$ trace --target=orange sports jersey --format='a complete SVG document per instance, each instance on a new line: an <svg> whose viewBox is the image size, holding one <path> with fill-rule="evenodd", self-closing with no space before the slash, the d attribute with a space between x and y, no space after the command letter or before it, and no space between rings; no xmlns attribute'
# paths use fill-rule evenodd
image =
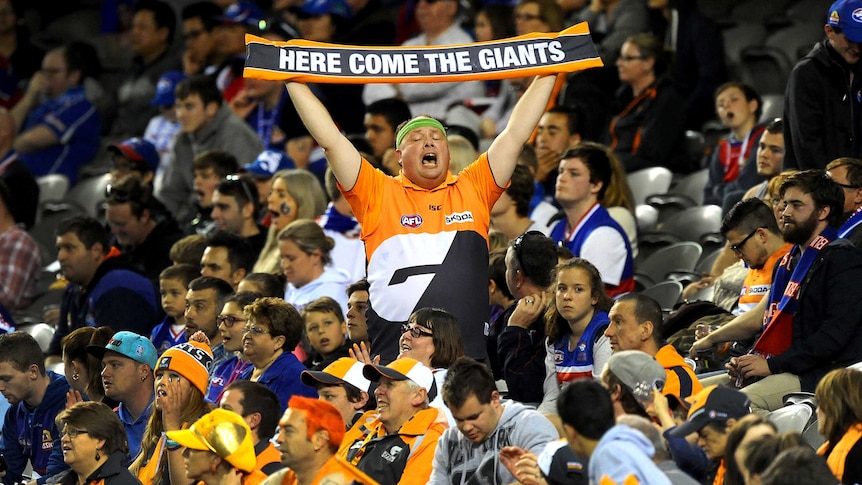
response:
<svg viewBox="0 0 862 485"><path fill-rule="evenodd" d="M794 246L788 242L770 256L761 269L750 269L745 277L738 302L738 309L733 313L737 315L752 309L759 303L761 299L767 295L772 285L773 276L776 263Z"/></svg>
<svg viewBox="0 0 862 485"><path fill-rule="evenodd" d="M367 278L370 285L367 317L371 348L387 362L397 357L400 327L415 310L426 307L442 308L453 314L461 326L467 355L477 359L486 358L484 330L488 314L487 270L488 266L488 236L491 209L505 189L496 185L486 154L482 155L457 176L450 175L440 186L430 190L418 187L402 175L391 177L375 169L363 158L356 185L344 194L361 226L368 260Z"/></svg>
<svg viewBox="0 0 862 485"><path fill-rule="evenodd" d="M325 462L312 481L312 485L330 484L369 485L378 485L378 482L374 480L354 466L334 454ZM298 479L292 470L284 470L281 485L298 485Z"/></svg>

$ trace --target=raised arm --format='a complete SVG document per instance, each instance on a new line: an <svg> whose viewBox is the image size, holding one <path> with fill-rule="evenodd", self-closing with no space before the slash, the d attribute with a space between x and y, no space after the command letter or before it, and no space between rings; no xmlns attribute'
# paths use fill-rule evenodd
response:
<svg viewBox="0 0 862 485"><path fill-rule="evenodd" d="M286 87L300 117L311 135L324 150L328 161L338 181L345 190L351 190L357 181L361 160L360 154L352 144L339 130L326 108L322 103L305 84L293 82L287 82Z"/></svg>
<svg viewBox="0 0 862 485"><path fill-rule="evenodd" d="M524 144L528 140L544 112L556 80L556 75L549 75L536 78L515 106L505 129L495 138L488 151L488 159L497 185L504 188L510 179Z"/></svg>

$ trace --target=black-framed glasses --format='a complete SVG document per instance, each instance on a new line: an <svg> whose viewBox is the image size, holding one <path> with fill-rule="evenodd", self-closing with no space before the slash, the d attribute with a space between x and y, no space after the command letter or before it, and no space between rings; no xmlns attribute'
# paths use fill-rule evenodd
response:
<svg viewBox="0 0 862 485"><path fill-rule="evenodd" d="M238 322L246 323L247 319L239 317L232 315L219 315L217 318L217 322L218 326L223 324L226 328L230 328L234 326Z"/></svg>
<svg viewBox="0 0 862 485"><path fill-rule="evenodd" d="M230 174L225 177L225 180L232 183L238 183L241 187L248 201L253 204L256 205L258 201L256 197L253 197L251 191L246 183L250 183L245 178L240 175L236 174Z"/></svg>
<svg viewBox="0 0 862 485"><path fill-rule="evenodd" d="M89 434L89 430L82 429L70 428L67 424L62 431L62 435L68 436L72 439L76 438L82 434Z"/></svg>
<svg viewBox="0 0 862 485"><path fill-rule="evenodd" d="M413 338L418 338L422 336L431 337L434 335L430 332L427 332L416 326L412 326L408 323L403 323L401 327L401 333L403 334L409 332Z"/></svg>
<svg viewBox="0 0 862 485"><path fill-rule="evenodd" d="M749 234L740 242L735 244L731 244L729 247L733 252L737 254L741 254L742 249L747 242L761 229L766 229L766 226L760 226L753 231Z"/></svg>
<svg viewBox="0 0 862 485"><path fill-rule="evenodd" d="M247 333L251 333L253 336L257 336L269 333L269 331L255 326L249 326L247 325L243 327L243 334Z"/></svg>
<svg viewBox="0 0 862 485"><path fill-rule="evenodd" d="M861 188L862 188L862 186L857 185L843 184L838 182L833 179L832 179L834 183L843 189L850 190L855 190Z"/></svg>

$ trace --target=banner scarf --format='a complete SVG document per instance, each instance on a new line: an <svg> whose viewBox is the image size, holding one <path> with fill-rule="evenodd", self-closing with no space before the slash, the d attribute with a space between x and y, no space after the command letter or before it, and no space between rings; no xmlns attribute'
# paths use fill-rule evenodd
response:
<svg viewBox="0 0 862 485"><path fill-rule="evenodd" d="M862 221L862 207L858 208L851 215L844 223L841 227L838 232L838 237L842 238L846 238Z"/></svg>
<svg viewBox="0 0 862 485"><path fill-rule="evenodd" d="M289 41L270 41L250 34L246 35L247 54L243 77L270 80L344 84L453 82L503 79L570 72L603 65L589 34L586 21L558 33L533 33L511 38L460 45L393 47L356 46L333 44L296 39Z"/></svg>
<svg viewBox="0 0 862 485"><path fill-rule="evenodd" d="M764 316L764 330L752 349L752 353L767 358L780 354L789 348L792 342L792 320L797 310L798 304L798 298L802 282L815 261L827 244L836 238L837 232L835 228L828 227L813 240L802 254L791 274L789 267L793 255L800 249L796 244L782 259L776 272L769 296L768 308ZM773 291L783 288L783 292Z"/></svg>

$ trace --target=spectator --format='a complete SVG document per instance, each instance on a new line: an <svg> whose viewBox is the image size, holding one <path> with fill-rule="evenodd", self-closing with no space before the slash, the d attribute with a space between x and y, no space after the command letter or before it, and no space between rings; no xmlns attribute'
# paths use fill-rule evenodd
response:
<svg viewBox="0 0 862 485"><path fill-rule="evenodd" d="M212 216L212 197L217 185L229 175L236 173L238 169L237 159L229 153L222 151L208 151L197 155L192 163L193 171L193 183L195 204L194 208L197 212L187 228L201 235L207 235L216 228Z"/></svg>
<svg viewBox="0 0 862 485"><path fill-rule="evenodd" d="M159 201L154 198L151 187L135 176L127 176L119 181L108 185L105 198L107 223L113 236L112 245L120 249L123 260L132 266L156 285L160 272L171 264L169 254L171 246L182 237L179 226Z"/></svg>
<svg viewBox="0 0 862 485"><path fill-rule="evenodd" d="M102 368L101 377L107 398L118 403L116 412L124 428L129 454L132 459L139 454L143 437L153 409L154 389L154 370L157 360L157 352L154 346L146 337L127 331L119 331L105 345L88 345L87 352L101 362ZM124 456L123 463L128 462Z"/></svg>
<svg viewBox="0 0 862 485"><path fill-rule="evenodd" d="M290 400L289 406L279 423L280 430L276 440L285 469L276 473L265 481L264 485L280 485L284 483L310 483L329 478L341 483L374 483L373 479L360 471L353 465L337 459L336 454L344 436L344 423L339 417L337 410L327 402L296 396Z"/></svg>
<svg viewBox="0 0 862 485"><path fill-rule="evenodd" d="M535 149L536 165L534 176L536 180L536 192L541 198L553 200L553 194L560 161L564 153L573 145L581 141L584 130L584 115L577 107L563 106L558 105L545 112L540 119L535 140Z"/></svg>
<svg viewBox="0 0 862 485"><path fill-rule="evenodd" d="M563 30L564 24L563 13L560 6L555 2L544 0L527 0L520 2L516 5L514 15L516 35L522 35L537 32L557 32Z"/></svg>
<svg viewBox="0 0 862 485"><path fill-rule="evenodd" d="M150 118L141 138L153 144L158 156L158 163L155 169L155 177L152 183L156 190L160 189L165 172L170 162L171 146L173 139L180 129L176 115L174 90L177 84L187 77L182 71L167 71L157 80L155 96L151 99L150 104L159 108L159 114Z"/></svg>
<svg viewBox="0 0 862 485"><path fill-rule="evenodd" d="M481 477L488 483L510 483L516 478L504 467L498 466L497 461L504 459L510 447L516 447L521 451L540 452L546 444L558 438L558 433L552 424L538 412L515 401L502 400L497 390L493 376L485 365L467 357L461 357L450 366L442 388L443 399L455 419L457 427L446 430L440 438L429 483L434 484L462 483L469 477Z"/></svg>
<svg viewBox="0 0 862 485"><path fill-rule="evenodd" d="M260 153L254 161L241 167L238 172L250 175L256 185L258 194L258 200L256 206L258 210L265 207L272 188L273 179L276 173L285 170L295 168L295 162L288 156L283 151L267 149ZM268 214L263 219L264 225L268 226L270 222Z"/></svg>
<svg viewBox="0 0 862 485"><path fill-rule="evenodd" d="M0 374L2 378L2 394L11 406L6 412L0 437L0 451L9 465L2 479L4 484L11 485L22 480L25 468L29 462L34 472L42 476L37 483L44 484L47 478L67 468L61 457L60 432L53 419L64 407L69 386L64 377L52 371L46 371L42 351L34 338L23 331L0 335Z"/></svg>
<svg viewBox="0 0 862 485"><path fill-rule="evenodd" d="M152 190L159 161L159 156L154 145L148 141L137 136L112 145L107 146L111 161L110 184L116 184L128 175L132 175L139 179L141 185L145 185Z"/></svg>
<svg viewBox="0 0 862 485"><path fill-rule="evenodd" d="M159 276L159 284L162 308L166 315L164 320L152 329L150 336L151 342L155 345L159 355L169 348L187 341L185 317L184 315L186 298L189 283L201 274L198 267L186 264L175 264L162 271Z"/></svg>
<svg viewBox="0 0 862 485"><path fill-rule="evenodd" d="M79 402L61 412L56 418L56 427L62 430L63 459L72 468L51 478L51 483L61 485L72 485L89 482L97 482L106 485L132 485L141 483L129 471L125 465L128 448L124 429L121 422L108 406L99 402ZM95 455L90 454L95 449Z"/></svg>
<svg viewBox="0 0 862 485"><path fill-rule="evenodd" d="M508 241L512 240L528 231L534 230L546 235L550 232L548 227L539 222L534 221L530 219L530 203L535 188L533 175L528 167L524 165L517 165L513 173L510 185L493 206L491 213L491 227L504 233Z"/></svg>
<svg viewBox="0 0 862 485"><path fill-rule="evenodd" d="M126 138L143 134L150 119L159 113L157 108L149 103L156 93L158 80L165 72L181 69L181 62L177 51L171 48L177 23L174 11L170 4L159 0L142 0L134 5L130 37L131 50L134 55L129 74L121 83L117 91L117 99L118 107L116 117L112 121L110 133L115 138Z"/></svg>
<svg viewBox="0 0 862 485"><path fill-rule="evenodd" d="M588 7L581 10L578 15L577 22L585 21L590 25L591 34L597 37L596 46L597 50L605 65L609 66L615 63L625 42L632 36L649 31L649 16L645 3L635 0L592 0Z"/></svg>
<svg viewBox="0 0 862 485"><path fill-rule="evenodd" d="M206 151L221 150L235 157L239 164L250 163L263 150L263 146L256 134L223 103L222 96L213 80L204 76L193 76L180 82L176 87L177 115L181 128L175 139L172 152L172 160L165 174L162 190L158 195L181 224L192 219L190 197L194 188L193 171L188 170L197 156Z"/></svg>
<svg viewBox="0 0 862 485"><path fill-rule="evenodd" d="M265 22L263 13L256 3L244 0L239 0L222 7L224 13L217 18L218 22L214 30L216 43L214 47L222 61L212 75L216 81L218 89L223 94L225 101L230 102L244 87L245 83L242 73L245 60L245 34L250 33L258 36Z"/></svg>
<svg viewBox="0 0 862 485"><path fill-rule="evenodd" d="M307 220L298 220L291 223L278 234L278 247L281 258L281 268L288 282L284 299L301 311L304 306L318 297L331 295L342 308L347 306L345 290L350 281L349 276L346 272L332 265L331 251L334 245L332 238L326 236L322 228L313 221Z"/></svg>
<svg viewBox="0 0 862 485"><path fill-rule="evenodd" d="M340 305L330 297L325 296L313 300L303 307L301 312L304 322L305 335L313 352L303 364L310 369L315 371L323 369L336 360L343 357L348 357L352 344L347 337L347 325Z"/></svg>
<svg viewBox="0 0 862 485"><path fill-rule="evenodd" d="M862 464L858 459L862 450L859 439L859 433L862 426L862 403L859 398L862 387L862 372L851 368L834 370L826 374L817 385L815 393L818 405L818 431L827 441L818 449L818 454L825 457L829 466L839 483L859 483L862 479Z"/></svg>
<svg viewBox="0 0 862 485"><path fill-rule="evenodd" d="M270 227L266 244L260 254L254 268L254 272L277 273L282 273L280 261L278 235L287 225L297 220L314 220L323 214L327 205L325 193L318 179L309 171L302 169L291 169L278 172L273 176L272 189L267 199L267 215L270 221Z"/></svg>
<svg viewBox="0 0 862 485"><path fill-rule="evenodd" d="M6 180L0 175L0 281L4 281L0 288L0 306L4 307L9 311L15 312L25 308L36 294L36 284L41 264L40 252L36 241L22 228L17 225L14 215L14 207L18 202L13 197Z"/></svg>
<svg viewBox="0 0 862 485"><path fill-rule="evenodd" d="M249 291L258 293L262 296L267 297L283 297L286 281L283 274L276 275L268 273L250 273L240 283L237 288L238 291Z"/></svg>
<svg viewBox="0 0 862 485"><path fill-rule="evenodd" d="M554 241L538 232L529 232L520 236L511 243L505 257L507 286L515 300L502 314L499 321L507 323L504 329L498 329L499 335L489 331L489 338L496 341L496 354L489 352L491 367L507 382L509 398L525 403L537 403L542 401L547 388L558 385L554 379L545 384L547 374L545 366L545 323L543 317L549 302L546 292L554 281L552 272L558 261Z"/></svg>
<svg viewBox="0 0 862 485"><path fill-rule="evenodd" d="M195 332L200 331L208 338L207 344L212 357L211 365L206 368L211 377L220 364L230 357L225 347L222 336L218 329L218 315L222 308L227 297L233 293L233 288L221 278L210 276L202 276L193 280L189 284L186 296L185 316L186 326L186 338L190 341ZM201 391L206 395L206 387Z"/></svg>
<svg viewBox="0 0 862 485"><path fill-rule="evenodd" d="M206 485L217 485L230 481L235 483L260 484L266 476L257 469L251 430L243 418L235 412L222 409L214 409L194 422L189 429L166 431L167 439L174 441L183 448L182 454L185 467L185 477L196 483L202 483Z"/></svg>
<svg viewBox="0 0 862 485"><path fill-rule="evenodd" d="M102 347L110 340L114 332L110 327L82 327L72 332L63 338L61 342L64 375L70 387L69 397L71 402L85 400L104 402L106 397L100 373L102 368L101 360L88 354L87 347L91 345ZM108 400L109 404L114 400Z"/></svg>
<svg viewBox="0 0 862 485"><path fill-rule="evenodd" d="M214 30L219 21L219 17L223 14L222 9L215 3L207 0L191 3L183 7L181 14L182 22L182 34L184 45L182 61L184 74L191 75L203 74L211 75L216 72L216 68L223 60L223 55L217 50L218 42Z"/></svg>
<svg viewBox="0 0 862 485"><path fill-rule="evenodd" d="M361 228L352 211L348 202L338 189L336 177L331 169L327 168L325 176L325 188L330 201L324 213L317 221L328 237L332 238L335 244L332 251L332 262L333 266L348 273L351 282L365 277L366 272L365 263L365 250L364 245L360 238Z"/></svg>
<svg viewBox="0 0 862 485"><path fill-rule="evenodd" d="M244 309L262 296L257 292L241 291L227 296L217 318L219 332L221 336L225 352L228 357L215 367L211 375L207 392L207 400L217 403L221 402L228 386L235 382L249 379L252 369L252 365L242 353L244 326L247 320L244 315Z"/></svg>
<svg viewBox="0 0 862 485"><path fill-rule="evenodd" d="M362 98L366 105L384 98L397 97L408 103L413 114L424 114L437 119L443 119L450 105L467 99L484 95L484 85L479 81L466 81L455 83L412 84L370 84L365 86ZM420 29L420 34L403 42L402 47L408 47L460 44L468 44L473 42L473 38L459 26L457 21L460 7L457 1L430 2L421 0L416 3L415 17Z"/></svg>
<svg viewBox="0 0 862 485"><path fill-rule="evenodd" d="M754 157L759 140L766 127L757 123L762 111L762 98L751 86L743 83L729 82L720 86L716 92L715 99L716 112L723 125L730 130L729 134L719 140L718 144L713 150L709 165L709 179L704 190L704 204L721 205L728 191L730 183L735 182L739 190L746 190L755 184L758 177L744 168L755 163ZM748 175L747 179L743 180L743 174Z"/></svg>
<svg viewBox="0 0 862 485"><path fill-rule="evenodd" d="M248 176L230 175L218 184L212 196L213 208L211 215L216 227L219 231L231 233L242 237L248 244L248 248L252 261L257 258L266 241L266 229L257 223L259 198L256 186Z"/></svg>
<svg viewBox="0 0 862 485"><path fill-rule="evenodd" d="M751 174L755 173L764 180L744 191L741 199L737 199L743 192L742 184L736 183L731 183L726 190L722 205L724 214L739 200L755 197L765 199L768 182L780 173L784 155L783 122L781 118L776 118L766 124L766 127L759 140L754 164L747 163L743 168L738 181L751 180Z"/></svg>
<svg viewBox="0 0 862 485"><path fill-rule="evenodd" d="M622 46L616 65L622 85L617 92L617 113L610 122L608 132L611 149L617 154L627 173L651 166L663 166L679 173L688 173L691 169L686 161L683 124L685 120L683 99L665 76L666 64L661 43L650 34L639 34L628 38Z"/></svg>
<svg viewBox="0 0 862 485"><path fill-rule="evenodd" d="M823 169L829 161L842 157L859 158L862 154L860 119L862 108L862 99L855 95L859 90L859 46L862 41L862 27L853 15L862 5L862 0L837 0L829 8L824 29L827 38L815 45L807 55L795 65L789 76L785 92L784 119L788 126L784 133L785 149L784 168L813 169Z"/></svg>
<svg viewBox="0 0 862 485"><path fill-rule="evenodd" d="M602 372L601 383L610 393L614 409L614 413L617 417L627 414L650 418L647 409L654 401L656 391L661 391L664 385L665 371L655 358L643 352L636 350L617 351L611 356Z"/></svg>
<svg viewBox="0 0 862 485"><path fill-rule="evenodd" d="M351 16L349 24L341 28L339 34L339 42L350 45L387 46L395 44L395 22L398 10L393 6L379 0L351 0L347 2Z"/></svg>
<svg viewBox="0 0 862 485"><path fill-rule="evenodd" d="M348 285L346 292L348 297L346 318L348 331L348 338L355 343L368 342L368 334L366 316L366 311L368 304L368 294L369 286L367 280L363 279Z"/></svg>
<svg viewBox="0 0 862 485"><path fill-rule="evenodd" d="M761 476L759 481L763 485L791 485L799 483L804 483L812 485L833 485L835 478L824 460L808 447L798 446L783 451L779 454Z"/></svg>
<svg viewBox="0 0 862 485"><path fill-rule="evenodd" d="M1 0L0 5L1 16L0 23L0 50L5 53L2 56L2 62L5 75L0 83L0 106L10 109L20 100L23 94L20 86L39 71L44 52L41 48L34 45L31 41L31 35L21 17L24 12L21 4L12 0Z"/></svg>
<svg viewBox="0 0 862 485"><path fill-rule="evenodd" d="M61 339L71 331L86 326L110 326L116 330L128 330L148 336L152 328L161 319L159 306L153 283L116 257L120 254L108 245L108 232L97 220L83 215L61 221L56 230L56 244L61 271L68 282L60 308L60 318L47 353L48 356L59 356Z"/></svg>
<svg viewBox="0 0 862 485"><path fill-rule="evenodd" d="M754 414L749 414L740 419L731 429L727 438L725 457L726 468L725 485L744 485L746 478L750 476L744 463L750 455L746 448L748 444L762 437L777 435L777 428L772 422L761 416Z"/></svg>
<svg viewBox="0 0 862 485"><path fill-rule="evenodd" d="M354 425L365 412L376 409L376 402L373 396L369 394L371 387L371 382L362 374L363 364L349 357L343 357L334 361L320 371L305 370L301 375L302 382L306 385L317 389L319 398L335 406L345 423L348 430Z"/></svg>
<svg viewBox="0 0 862 485"><path fill-rule="evenodd" d="M193 423L212 409L212 405L204 400L208 376L207 369L211 368L213 354L205 343L190 341L168 349L160 358L155 370L153 411L148 421L141 443L141 451L128 469L143 483L185 483L185 475L183 471L181 446L173 440L169 442L163 437L165 432L181 430L184 423Z"/></svg>
<svg viewBox="0 0 862 485"><path fill-rule="evenodd" d="M860 211L862 204L862 160L844 157L831 161L827 166L827 175L841 187L844 195L843 215L844 221L839 230L839 237L846 238L858 248L862 248L862 227L858 226L862 218Z"/></svg>
<svg viewBox="0 0 862 485"><path fill-rule="evenodd" d="M575 145L564 153L560 162L554 199L562 206L566 216L552 228L550 236L554 241L567 247L576 256L586 259L597 267L605 284L604 291L611 297L634 290L632 250L626 233L601 204L612 176L611 152L604 146L590 142L583 142Z"/></svg>
<svg viewBox="0 0 862 485"><path fill-rule="evenodd" d="M301 316L293 306L278 298L261 298L243 309L247 319L243 333L243 353L254 367L250 380L264 384L278 396L281 409L285 409L291 397L297 395L316 397L316 390L302 383L299 376L305 368L297 357L291 352L299 343L302 337L303 324Z"/></svg>
<svg viewBox="0 0 862 485"><path fill-rule="evenodd" d="M99 149L101 128L101 122L97 110L86 98L83 85L87 72L85 54L80 44L67 44L51 50L43 58L41 70L31 80L24 96L11 112L19 132L13 146L20 160L25 163L35 177L57 173L67 176L71 187L77 182L79 169L94 158Z"/></svg>
<svg viewBox="0 0 862 485"><path fill-rule="evenodd" d="M284 467L280 460L280 455L271 440L276 431L279 418L277 396L264 385L246 380L238 380L227 386L222 397L218 402L221 409L232 411L241 416L249 427L256 458L255 469L266 475L270 475Z"/></svg>
<svg viewBox="0 0 862 485"><path fill-rule="evenodd" d="M640 432L650 441L653 446L655 451L652 460L669 480L672 485L698 485L699 482L680 469L674 461L669 451L665 441L660 432L653 422L646 418L634 415L624 415L618 417L617 423L628 426Z"/></svg>
<svg viewBox="0 0 862 485"><path fill-rule="evenodd" d="M22 225L24 229L30 230L35 225L39 203L40 189L35 178L28 167L17 155L13 149L14 139L17 133L12 115L8 111L4 113L0 112L0 181L5 182L9 195L9 200L6 204L6 210L10 212L16 224Z"/></svg>
<svg viewBox="0 0 862 485"><path fill-rule="evenodd" d="M198 234L192 234L181 239L172 246L169 254L171 260L174 265L179 264L188 264L194 266L199 269L201 257L206 247L206 239L202 236Z"/></svg>
<svg viewBox="0 0 862 485"><path fill-rule="evenodd" d="M429 408L428 403L438 393L431 370L414 359L405 358L394 361L387 366L366 364L363 373L366 378L378 383L375 393L378 405L377 411L368 411L345 435L338 452L338 456L350 462L378 483L427 483L431 475L434 456L439 440L447 425L440 421L440 411L436 408ZM403 448L400 453L393 454L388 451L395 445Z"/></svg>
<svg viewBox="0 0 862 485"><path fill-rule="evenodd" d="M372 102L366 106L363 124L365 129L365 138L373 149L371 155L382 162L384 171L390 175L395 176L400 172L400 166L397 162L397 158L395 154L396 147L395 143L397 127L411 118L410 107L402 100L398 98L385 98ZM387 165L387 161L395 162Z"/></svg>

